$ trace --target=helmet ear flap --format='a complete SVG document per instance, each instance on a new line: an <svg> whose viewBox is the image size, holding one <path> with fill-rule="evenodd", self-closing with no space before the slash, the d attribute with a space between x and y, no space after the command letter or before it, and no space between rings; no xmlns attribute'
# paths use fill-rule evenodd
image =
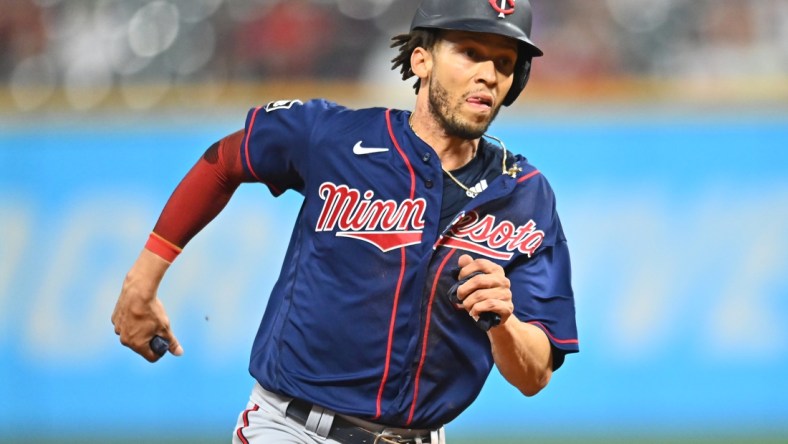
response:
<svg viewBox="0 0 788 444"><path fill-rule="evenodd" d="M532 64L532 57L528 56L518 60L515 67L514 76L511 88L504 100L503 105L508 106L513 103L524 89L530 77L530 73Z"/></svg>

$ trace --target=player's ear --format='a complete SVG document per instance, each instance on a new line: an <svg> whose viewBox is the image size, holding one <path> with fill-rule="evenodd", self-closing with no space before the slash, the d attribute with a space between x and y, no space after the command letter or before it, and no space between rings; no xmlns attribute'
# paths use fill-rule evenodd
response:
<svg viewBox="0 0 788 444"><path fill-rule="evenodd" d="M411 54L411 69L414 74L422 80L427 79L432 69L433 63L433 56L431 52L422 47L416 47Z"/></svg>

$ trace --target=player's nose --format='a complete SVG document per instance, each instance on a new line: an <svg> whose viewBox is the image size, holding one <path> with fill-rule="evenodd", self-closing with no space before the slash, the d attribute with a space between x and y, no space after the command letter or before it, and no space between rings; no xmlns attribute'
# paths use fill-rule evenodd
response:
<svg viewBox="0 0 788 444"><path fill-rule="evenodd" d="M494 85L497 81L497 70L494 61L490 60L482 60L476 63L476 67L475 78L476 82L483 83L489 86Z"/></svg>

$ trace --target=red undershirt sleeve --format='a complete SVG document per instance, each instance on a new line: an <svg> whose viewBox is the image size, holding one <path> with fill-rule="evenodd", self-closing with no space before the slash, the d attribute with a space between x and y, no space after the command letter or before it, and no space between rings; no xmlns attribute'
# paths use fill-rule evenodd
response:
<svg viewBox="0 0 788 444"><path fill-rule="evenodd" d="M169 198L146 244L146 248L169 262L173 261L188 242L221 212L241 183L255 181L244 172L240 157L240 148L244 133L240 130L222 139L210 147L185 176Z"/></svg>

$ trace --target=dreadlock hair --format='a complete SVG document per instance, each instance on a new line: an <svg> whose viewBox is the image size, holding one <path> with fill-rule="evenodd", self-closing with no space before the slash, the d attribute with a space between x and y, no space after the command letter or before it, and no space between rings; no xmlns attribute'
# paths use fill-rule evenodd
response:
<svg viewBox="0 0 788 444"><path fill-rule="evenodd" d="M427 50L432 50L439 36L439 31L432 29L417 29L405 34L400 34L392 37L391 48L398 48L399 52L397 56L392 59L392 70L399 70L402 76L402 80L406 80L414 76L410 61L411 55L414 49L421 47ZM413 87L417 94L420 87L420 79L417 79Z"/></svg>

